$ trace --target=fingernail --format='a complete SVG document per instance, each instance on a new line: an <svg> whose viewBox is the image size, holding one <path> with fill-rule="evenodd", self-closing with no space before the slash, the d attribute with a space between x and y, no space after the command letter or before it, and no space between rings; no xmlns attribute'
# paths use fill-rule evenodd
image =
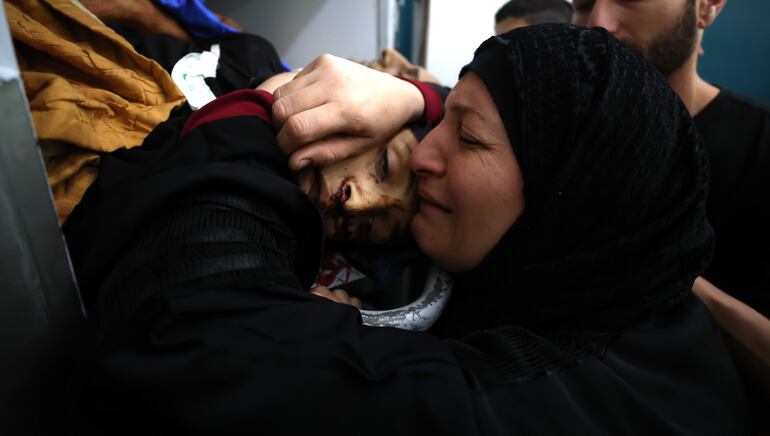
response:
<svg viewBox="0 0 770 436"><path fill-rule="evenodd" d="M308 166L311 162L309 159L301 159L297 166L297 171L299 171Z"/></svg>

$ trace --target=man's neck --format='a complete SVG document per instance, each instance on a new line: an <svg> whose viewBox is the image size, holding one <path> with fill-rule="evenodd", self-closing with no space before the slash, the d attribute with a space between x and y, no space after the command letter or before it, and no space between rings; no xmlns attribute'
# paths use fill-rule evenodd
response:
<svg viewBox="0 0 770 436"><path fill-rule="evenodd" d="M668 77L668 81L673 90L677 93L687 108L691 116L695 116L713 100L719 93L719 88L707 82L700 77L697 72L697 54L693 54L691 58L677 70Z"/></svg>

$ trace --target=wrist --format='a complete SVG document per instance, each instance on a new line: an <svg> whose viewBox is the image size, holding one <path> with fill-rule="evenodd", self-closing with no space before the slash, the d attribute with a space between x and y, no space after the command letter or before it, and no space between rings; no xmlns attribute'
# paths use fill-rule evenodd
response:
<svg viewBox="0 0 770 436"><path fill-rule="evenodd" d="M404 91L398 95L403 95L401 100L406 106L404 109L406 114L408 114L407 123L417 122L424 118L426 113L426 100L422 90L420 89L418 81L400 76L395 76L400 79L400 85L403 90Z"/></svg>
<svg viewBox="0 0 770 436"><path fill-rule="evenodd" d="M421 97L421 105L419 109L419 115L415 118L410 118L409 122L419 121L423 124L432 127L436 126L440 122L443 117L444 98L434 87L427 83L412 79L398 76L404 81L408 82L418 91Z"/></svg>
<svg viewBox="0 0 770 436"><path fill-rule="evenodd" d="M408 87L409 89L409 96L408 100L409 104L409 122L414 122L423 119L426 111L425 112L426 107L424 97L420 90L416 87L410 84Z"/></svg>

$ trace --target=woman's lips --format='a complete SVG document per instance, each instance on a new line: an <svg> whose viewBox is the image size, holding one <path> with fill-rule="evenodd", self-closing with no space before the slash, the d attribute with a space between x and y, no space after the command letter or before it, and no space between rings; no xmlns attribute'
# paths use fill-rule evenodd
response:
<svg viewBox="0 0 770 436"><path fill-rule="evenodd" d="M452 214L453 213L452 209L446 206L438 201L434 199L434 197L427 193L424 188L420 187L418 190L418 196L420 197L421 201L440 210L441 211L448 214Z"/></svg>

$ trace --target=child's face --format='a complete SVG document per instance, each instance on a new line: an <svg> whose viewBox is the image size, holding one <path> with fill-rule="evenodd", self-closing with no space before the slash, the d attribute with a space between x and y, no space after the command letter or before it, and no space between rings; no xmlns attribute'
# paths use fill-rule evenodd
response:
<svg viewBox="0 0 770 436"><path fill-rule="evenodd" d="M382 244L395 241L408 232L410 221L416 210L416 188L414 176L409 169L409 158L417 143L415 136L409 129L403 129L386 143L363 154L343 160L326 167L305 169L299 173L299 186L319 207L323 214L327 237L336 241Z"/></svg>

